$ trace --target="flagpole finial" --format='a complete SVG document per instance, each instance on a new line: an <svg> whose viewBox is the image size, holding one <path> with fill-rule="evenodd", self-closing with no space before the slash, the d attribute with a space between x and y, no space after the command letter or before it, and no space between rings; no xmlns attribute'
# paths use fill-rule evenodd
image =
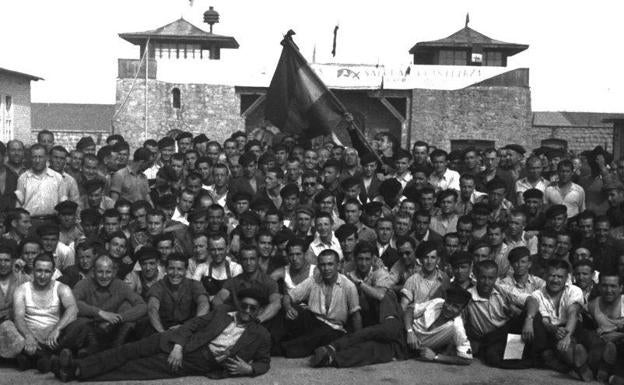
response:
<svg viewBox="0 0 624 385"><path fill-rule="evenodd" d="M465 23L465 27L468 27L470 19L469 18L469 14L467 11L466 16Z"/></svg>

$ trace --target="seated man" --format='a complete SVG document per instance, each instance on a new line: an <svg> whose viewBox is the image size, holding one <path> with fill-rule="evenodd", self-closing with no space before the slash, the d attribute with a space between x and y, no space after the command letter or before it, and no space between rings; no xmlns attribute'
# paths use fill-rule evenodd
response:
<svg viewBox="0 0 624 385"><path fill-rule="evenodd" d="M131 289L142 297L146 302L149 289L165 276L165 269L160 266L161 253L156 248L149 246L144 246L136 252L135 257L138 261L141 270L134 270L127 274L124 281Z"/></svg>
<svg viewBox="0 0 624 385"><path fill-rule="evenodd" d="M384 266L375 266L374 261L377 257L377 249L371 243L364 241L360 241L356 246L354 252L355 257L353 268L349 269L345 272L345 276L353 282L358 290L359 300L361 308L360 311L362 322L364 327L376 324L380 322L380 303L392 285L393 281L388 272Z"/></svg>
<svg viewBox="0 0 624 385"><path fill-rule="evenodd" d="M33 280L34 276L34 261L37 256L43 252L43 247L38 238L32 237L25 237L19 245L19 258L15 261L14 268L17 271L21 273L29 280ZM53 281L57 279L63 274L55 267L52 277Z"/></svg>
<svg viewBox="0 0 624 385"><path fill-rule="evenodd" d="M345 335L329 344L315 349L309 364L314 367L330 366L339 367L352 367L369 365L397 360L405 360L408 356L405 329L402 324L402 311L396 298L396 294L391 290L387 290L379 305L379 323Z"/></svg>
<svg viewBox="0 0 624 385"><path fill-rule="evenodd" d="M93 263L96 257L95 246L93 242L85 240L76 245L76 263L64 269L61 277L57 279L71 288L73 288L80 280L93 277Z"/></svg>
<svg viewBox="0 0 624 385"><path fill-rule="evenodd" d="M58 349L66 348L73 349L78 347L81 340L79 323L75 322L78 311L75 300L70 288L63 284L52 279L53 272L55 268L54 258L48 253L42 253L34 259L33 281L24 283L17 288L14 293L14 321L17 329L24 339L23 353L17 356L17 361L19 370L25 370L33 367L35 363L41 372L46 372L50 370L50 354Z"/></svg>
<svg viewBox="0 0 624 385"><path fill-rule="evenodd" d="M598 289L600 295L591 301L588 306L589 312L597 324L597 332L602 340L606 342L603 355L603 359L608 366L606 368L607 376L603 375L599 370L597 379L603 382L610 373L612 376L608 383L621 385L624 384L624 368L620 365L614 365L617 358L624 354L623 344L624 338L624 323L621 279L616 270L607 270L600 273Z"/></svg>
<svg viewBox="0 0 624 385"><path fill-rule="evenodd" d="M593 381L592 369L598 369L599 363L604 345L594 338L593 332L587 330L578 322L579 314L584 302L583 294L580 288L568 283L569 265L566 261L552 259L549 263L545 287L534 292L531 296L539 305L539 310L546 332L546 344L548 348L542 353L545 360L558 360L559 365L551 368L565 373L573 368L584 381ZM589 347L592 360L587 363L588 355L585 347ZM593 354L595 350L598 354Z"/></svg>
<svg viewBox="0 0 624 385"><path fill-rule="evenodd" d="M74 293L79 311L78 316L92 321L88 324L89 332L89 338L84 348L87 354L96 352L107 346L120 346L124 342L134 323L146 314L147 307L142 297L130 289L123 281L116 277L117 273L116 267L112 259L105 255L97 257L94 263L94 277L79 281L74 288Z"/></svg>
<svg viewBox="0 0 624 385"><path fill-rule="evenodd" d="M129 255L129 243L128 239L122 231L116 231L111 234L106 244L106 250L108 251L108 255L114 264L117 277L123 280L134 268L136 261Z"/></svg>
<svg viewBox="0 0 624 385"><path fill-rule="evenodd" d="M389 270L391 276L394 284L393 290L397 293L399 293L407 280L416 273L421 271L422 268L418 261L416 256L417 242L413 237L399 236L396 241L396 245L398 252L399 259L397 260Z"/></svg>
<svg viewBox="0 0 624 385"><path fill-rule="evenodd" d="M240 251L240 256L239 260L242 267L242 274L236 276L225 282L221 290L215 296L212 303L215 307L226 304L230 307L234 307L234 294L245 288L253 287L257 290L261 290L264 297L268 298L268 305L262 309L258 315L258 321L264 323L275 317L281 308L281 296L279 292L277 283L267 275L260 270L258 266L258 254L257 250L254 246L244 245Z"/></svg>
<svg viewBox="0 0 624 385"><path fill-rule="evenodd" d="M242 267L227 256L228 251L226 238L224 233L218 233L210 236L207 240L208 244L208 253L206 261L198 264L192 277L193 279L201 282L206 290L211 299L221 290L225 282L231 278L239 275L243 272ZM196 250L200 249L206 237L204 234L193 240L196 246Z"/></svg>
<svg viewBox="0 0 624 385"><path fill-rule="evenodd" d="M512 269L513 274L499 280L499 284L509 286L511 290L516 290L518 294L528 296L536 290L542 289L545 285L545 281L544 280L529 273L531 266L531 255L529 249L523 246L512 248L508 255L509 263Z"/></svg>
<svg viewBox="0 0 624 385"><path fill-rule="evenodd" d="M420 243L416 251L416 254L422 266L422 270L408 278L401 292L401 305L404 311L407 309L408 305L413 305L433 299L438 290L445 290L449 283L449 279L447 275L438 268L439 261L437 245L430 241Z"/></svg>
<svg viewBox="0 0 624 385"><path fill-rule="evenodd" d="M339 254L330 249L320 251L318 258L318 267L320 274L306 279L283 297L283 304L286 316L286 328L282 330L275 330L273 338L277 341L274 350L276 354L280 353L289 358L296 358L308 356L319 346L327 345L345 334L346 323L350 318L353 331L361 330L362 326L358 293L355 285L343 275L338 273ZM303 302L307 303L307 309L295 305Z"/></svg>
<svg viewBox="0 0 624 385"><path fill-rule="evenodd" d="M451 256L450 263L453 274L453 277L450 284L457 287L467 290L475 285L475 281L472 273L473 269L473 260L472 255L468 252L462 251L458 251Z"/></svg>
<svg viewBox="0 0 624 385"><path fill-rule="evenodd" d="M496 285L498 274L498 265L490 259L481 261L476 264L476 286L468 289L472 297L464 312L464 319L467 333L473 347L473 353L481 356L487 365L509 369L519 369L532 367L545 348L543 344L546 337L541 318L537 312L538 304L536 299L531 296L525 297L518 296L503 285ZM522 360L504 360L504 352L508 333L521 334L526 344ZM526 315L514 313L518 309L525 309L525 303L527 308ZM545 361L544 364L551 368L551 361Z"/></svg>
<svg viewBox="0 0 624 385"><path fill-rule="evenodd" d="M306 279L313 276L316 266L308 262L305 257L306 244L305 241L299 238L295 238L288 241L286 248L288 255L288 265L277 269L271 274L271 278L277 282L283 282L283 294L287 293Z"/></svg>
<svg viewBox="0 0 624 385"><path fill-rule="evenodd" d="M108 381L149 380L197 375L207 375L212 378L220 378L232 376L257 376L266 373L270 366L270 337L267 331L256 322L260 307L266 305L266 298L251 287L237 293L239 310L229 313L223 310L216 310L200 317L193 318L175 330L153 335L145 339L108 350L80 360L74 360L70 351L66 350L62 351L59 360L60 367L54 374L64 382L74 379L90 381Z"/></svg>
<svg viewBox="0 0 624 385"><path fill-rule="evenodd" d="M471 299L470 293L458 286L451 286L445 293L446 299L437 298L409 307L404 314L404 325L407 330L407 345L413 351L417 351L421 360L460 365L469 365L473 357L470 343L467 337L461 313ZM450 347L455 349L456 355L451 355L440 353Z"/></svg>
<svg viewBox="0 0 624 385"><path fill-rule="evenodd" d="M155 332L160 333L166 330L176 328L194 316L202 316L208 313L210 308L207 293L199 282L186 277L188 258L178 253L173 253L168 258L167 263L166 276L152 286L147 294L147 312L149 325L140 325L145 327L141 332L143 336L148 336Z"/></svg>
<svg viewBox="0 0 624 385"><path fill-rule="evenodd" d="M13 321L13 295L17 287L29 280L26 276L13 270L13 266L15 261L15 252L10 248L0 244L0 357L5 358L14 358L23 348L23 340L18 334Z"/></svg>

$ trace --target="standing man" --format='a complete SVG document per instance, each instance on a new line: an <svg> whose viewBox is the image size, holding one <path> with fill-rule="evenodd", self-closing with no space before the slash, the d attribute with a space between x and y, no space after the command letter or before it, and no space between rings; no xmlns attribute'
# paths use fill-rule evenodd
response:
<svg viewBox="0 0 624 385"><path fill-rule="evenodd" d="M585 211L586 206L584 189L579 185L571 181L574 175L572 162L568 160L562 160L557 166L558 182L548 186L545 190L545 199L547 204L552 205L557 205L561 204L567 207L567 217L570 218L575 216L581 212Z"/></svg>
<svg viewBox="0 0 624 385"><path fill-rule="evenodd" d="M78 201L80 196L77 183L73 176L72 176L64 170L67 162L68 152L63 146L54 146L50 152L50 165L49 167L61 175L63 179L63 186L64 192L68 199L74 202Z"/></svg>
<svg viewBox="0 0 624 385"><path fill-rule="evenodd" d="M20 175L27 170L27 169L24 163L24 158L25 152L24 145L21 141L17 140L12 140L7 143L7 161L6 166L16 173L16 175Z"/></svg>
<svg viewBox="0 0 624 385"><path fill-rule="evenodd" d="M433 167L433 172L429 178L429 183L434 187L436 192L443 190L452 189L458 191L460 190L459 181L460 177L459 173L448 168L448 155L444 150L436 149L430 155L431 162Z"/></svg>
<svg viewBox="0 0 624 385"><path fill-rule="evenodd" d="M147 178L143 172L150 166L151 152L145 148L138 148L133 155L133 161L125 167L115 172L111 179L110 195L113 200L117 201L120 197L132 202L140 200L145 200L151 203L150 191Z"/></svg>
<svg viewBox="0 0 624 385"><path fill-rule="evenodd" d="M11 208L14 208L16 203L15 192L17 185L18 176L14 170L6 166L4 160L6 153L6 148L2 142L0 142L0 211L4 211Z"/></svg>
<svg viewBox="0 0 624 385"><path fill-rule="evenodd" d="M22 207L30 213L32 222L35 229L46 222L53 222L55 219L55 212L54 207L59 203L68 199L66 192L63 188L63 179L61 175L53 170L47 167L48 156L44 146L36 144L31 147L31 169L27 170L18 178L17 187L15 194L17 199L17 207Z"/></svg>

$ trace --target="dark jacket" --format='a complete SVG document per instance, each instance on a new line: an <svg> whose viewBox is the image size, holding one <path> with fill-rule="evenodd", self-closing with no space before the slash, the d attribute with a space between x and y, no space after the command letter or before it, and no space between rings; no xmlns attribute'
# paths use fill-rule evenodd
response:
<svg viewBox="0 0 624 385"><path fill-rule="evenodd" d="M224 310L218 309L203 316L195 317L186 322L179 328L161 334L160 345L163 352L169 353L175 343L183 346L183 352L191 352L201 348L208 344L218 336L234 319ZM267 330L257 322L251 322L246 328L242 335L230 350L230 355L239 357L253 367L253 376L264 374L270 369L270 336Z"/></svg>
<svg viewBox="0 0 624 385"><path fill-rule="evenodd" d="M15 193L17 186L18 177L16 173L8 167L3 167L6 171L5 183L5 187L4 192L0 193L0 211L5 211L9 209L14 208L16 203L16 198Z"/></svg>

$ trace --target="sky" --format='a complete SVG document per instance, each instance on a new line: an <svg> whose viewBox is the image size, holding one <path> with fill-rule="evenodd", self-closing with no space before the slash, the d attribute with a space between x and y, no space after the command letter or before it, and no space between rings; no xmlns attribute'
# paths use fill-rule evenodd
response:
<svg viewBox="0 0 624 385"><path fill-rule="evenodd" d="M203 13L211 5L221 14L221 22L213 27L215 33L234 36L240 44L239 50L222 50L222 60L242 60L255 67L275 68L281 49L279 42L286 31L292 28L296 33L294 39L309 61L316 49L316 62L357 63L399 65L411 63L410 49L416 42L444 38L464 26L466 12L470 14L470 27L495 39L530 45L529 49L509 59L509 67L529 67L533 111L566 111L624 112L624 53L620 23L624 4L619 1L572 1L442 0L430 1L412 0L358 1L318 0L312 1L288 0L194 0L192 6L185 0L0 0L1 67L40 76L46 80L32 83L32 102L114 104L118 58L138 58L138 48L118 37L118 33L142 31L156 28L183 17L203 29L209 29L203 22ZM336 58L331 57L333 30L337 23L339 27Z"/></svg>

